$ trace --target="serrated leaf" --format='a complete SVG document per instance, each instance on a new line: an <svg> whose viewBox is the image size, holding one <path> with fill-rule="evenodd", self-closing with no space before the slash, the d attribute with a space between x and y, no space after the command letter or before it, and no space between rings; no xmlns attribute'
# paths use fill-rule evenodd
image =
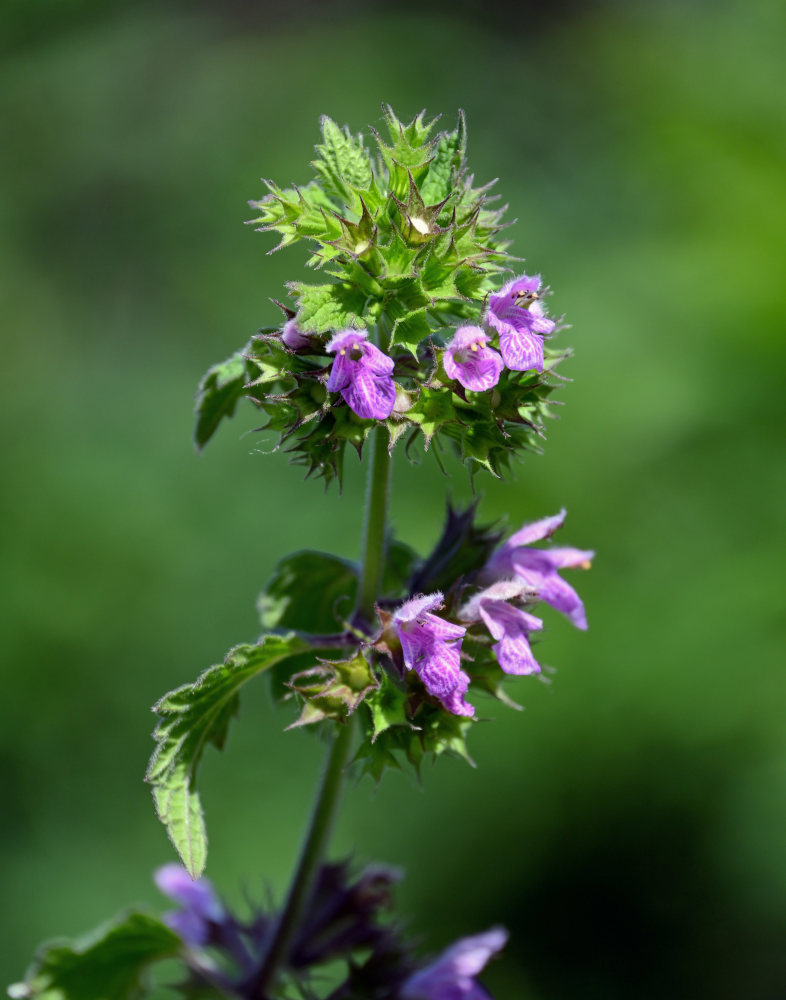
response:
<svg viewBox="0 0 786 1000"><path fill-rule="evenodd" d="M325 190L345 204L351 204L353 200L352 188L366 190L371 186L372 174L370 158L363 144L362 136L353 137L347 128L342 129L327 116L323 116L321 123L323 142L316 147L320 157L312 163Z"/></svg>
<svg viewBox="0 0 786 1000"><path fill-rule="evenodd" d="M231 650L223 663L212 666L193 683L184 685L164 696L152 709L161 717L153 735L157 744L145 779L152 785L156 810L184 864L194 879L200 875L205 866L207 843L204 817L196 787L196 772L203 751L208 742L222 750L227 737L229 722L238 709L240 688L255 675L308 648L297 636L265 635L257 645L240 645Z"/></svg>
<svg viewBox="0 0 786 1000"><path fill-rule="evenodd" d="M426 308L419 308L406 313L395 321L392 334L391 343L405 348L416 358L419 345L431 335L433 331L428 321Z"/></svg>
<svg viewBox="0 0 786 1000"><path fill-rule="evenodd" d="M318 633L333 633L341 630L341 616L348 618L351 614L357 590L358 571L356 565L348 561L329 554L311 551L301 551L286 557L277 566L272 577L261 594L257 604L263 629L283 628Z"/></svg>
<svg viewBox="0 0 786 1000"><path fill-rule="evenodd" d="M452 400L452 395L449 389L445 387L431 389L423 388L418 398L409 409L406 414L408 419L419 426L428 444L435 433L446 424L456 420L456 413Z"/></svg>
<svg viewBox="0 0 786 1000"><path fill-rule="evenodd" d="M439 202L452 193L456 174L462 163L466 149L466 125L464 113L460 110L458 126L454 132L443 134L438 142L433 159L421 188L423 198L428 202Z"/></svg>
<svg viewBox="0 0 786 1000"><path fill-rule="evenodd" d="M88 937L74 944L56 943L44 946L37 955L23 983L17 983L9 988L9 996L18 1000L37 998L41 1000L136 1000L146 994L145 975L152 962L176 956L182 947L182 940L161 921L141 913L133 912L100 928Z"/></svg>
<svg viewBox="0 0 786 1000"><path fill-rule="evenodd" d="M365 327L363 317L367 303L367 295L354 285L347 282L340 282L318 285L311 285L300 282L293 282L288 285L290 292L298 301L297 322L298 328L304 333L323 333L330 330L338 330L350 327Z"/></svg>
<svg viewBox="0 0 786 1000"><path fill-rule="evenodd" d="M238 352L226 360L211 367L202 378L197 391L195 441L197 448L201 450L214 434L222 419L233 417L238 400L244 395L244 387L247 380L246 363L242 352Z"/></svg>
<svg viewBox="0 0 786 1000"><path fill-rule="evenodd" d="M407 692L403 686L398 685L385 673L378 688L367 696L365 702L370 712L372 724L372 742L376 741L378 736L393 726L411 726L404 710L408 697Z"/></svg>

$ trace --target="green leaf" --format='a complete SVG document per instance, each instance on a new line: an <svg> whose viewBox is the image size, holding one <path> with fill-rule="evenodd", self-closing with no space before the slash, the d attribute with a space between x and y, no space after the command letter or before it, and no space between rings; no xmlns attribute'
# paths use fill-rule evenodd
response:
<svg viewBox="0 0 786 1000"><path fill-rule="evenodd" d="M324 188L327 192L346 204L352 204L352 189L368 189L372 181L372 172L370 158L364 146L362 136L353 137L346 126L343 130L327 116L322 116L321 123L323 142L316 147L320 157L312 163Z"/></svg>
<svg viewBox="0 0 786 1000"><path fill-rule="evenodd" d="M466 152L466 125L464 111L459 111L458 126L454 132L443 134L438 142L433 159L421 188L422 197L428 202L440 202L453 192L456 173L461 166Z"/></svg>
<svg viewBox="0 0 786 1000"><path fill-rule="evenodd" d="M417 358L417 350L422 341L429 337L433 332L427 317L427 312L425 308L419 308L405 314L396 320L393 329L391 341L392 345L399 345L409 350L413 356Z"/></svg>
<svg viewBox="0 0 786 1000"><path fill-rule="evenodd" d="M182 860L192 877L197 878L205 866L207 843L204 817L195 784L197 768L204 748L209 742L222 750L227 737L229 723L239 706L239 690L251 677L308 648L297 636L265 635L257 645L244 644L231 650L222 664L212 666L192 684L186 684L164 696L153 709L161 718L153 734L157 745L145 779L152 784L156 810Z"/></svg>
<svg viewBox="0 0 786 1000"><path fill-rule="evenodd" d="M435 433L444 425L456 420L456 414L452 399L452 394L446 386L432 389L423 388L418 398L405 414L408 419L419 426L428 444Z"/></svg>
<svg viewBox="0 0 786 1000"><path fill-rule="evenodd" d="M297 323L300 330L305 333L323 333L329 330L337 330L349 327L365 327L363 317L367 304L367 295L353 284L345 282L317 285L312 285L300 282L291 282L288 286L290 292L298 301Z"/></svg>
<svg viewBox="0 0 786 1000"><path fill-rule="evenodd" d="M383 674L379 687L366 698L366 704L371 714L372 726L372 742L376 741L378 736L393 726L411 727L405 711L408 695L406 689L394 682L387 674Z"/></svg>
<svg viewBox="0 0 786 1000"><path fill-rule="evenodd" d="M223 418L233 417L239 399L244 395L244 387L247 381L246 363L242 352L238 352L226 360L208 369L198 388L195 413L197 418L195 433L195 442L199 451L209 441Z"/></svg>
<svg viewBox="0 0 786 1000"><path fill-rule="evenodd" d="M44 1000L136 1000L146 994L145 981L146 973L151 963L178 955L183 943L176 934L157 919L138 912L132 912L100 928L88 937L72 945L55 943L42 948L23 982L9 986L9 996L18 1000L37 998Z"/></svg>
<svg viewBox="0 0 786 1000"><path fill-rule="evenodd" d="M351 616L357 590L357 568L355 564L332 555L311 551L301 551L288 556L278 564L271 579L260 596L257 604L263 629L281 628L320 633L333 633L341 631L341 616Z"/></svg>

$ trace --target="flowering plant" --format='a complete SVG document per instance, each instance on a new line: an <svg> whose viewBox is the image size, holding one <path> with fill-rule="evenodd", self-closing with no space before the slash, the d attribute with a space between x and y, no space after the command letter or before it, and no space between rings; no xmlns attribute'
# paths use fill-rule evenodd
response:
<svg viewBox="0 0 786 1000"><path fill-rule="evenodd" d="M469 759L466 738L477 718L476 697L486 694L512 705L505 679L541 673L534 645L543 629L539 606L550 605L581 630L588 627L583 602L561 571L589 567L592 552L547 544L566 519L564 512L527 524L505 540L497 527L477 523L476 504L463 511L449 507L442 533L429 555L421 556L388 530L391 457L399 442L408 456L418 444L438 457L450 449L471 468L502 477L523 450L539 450L558 364L569 354L549 346L560 324L547 313L548 290L537 275L517 274L489 186L476 186L466 164L466 128L462 113L454 130L440 131L421 114L405 125L386 107L387 139L374 132L374 156L363 140L324 117L311 181L285 189L267 181L268 195L253 203L257 228L281 237L276 250L305 239L319 282L291 282L280 328L263 329L238 353L207 371L197 394L196 442L200 450L246 397L264 414L266 430L312 475L341 483L347 443L369 464L361 560L358 565L321 552L298 552L279 563L258 601L264 633L257 641L234 646L224 661L158 700L154 751L147 774L157 811L181 860L156 872L157 886L179 906L159 918L133 911L79 944L46 947L10 996L98 1000L145 996L151 965L174 956L186 972L175 988L186 997L474 1000L488 995L475 979L507 936L498 928L458 941L432 961L419 960L400 926L388 916L395 871L326 863L324 858L344 776L350 768L379 780L388 767L420 766L424 756L451 753ZM276 699L295 706L287 728L320 728L330 747L314 811L288 894L279 909L259 908L246 919L232 913L203 875L208 840L197 788L198 765L207 744L223 749L245 683L267 675Z"/></svg>

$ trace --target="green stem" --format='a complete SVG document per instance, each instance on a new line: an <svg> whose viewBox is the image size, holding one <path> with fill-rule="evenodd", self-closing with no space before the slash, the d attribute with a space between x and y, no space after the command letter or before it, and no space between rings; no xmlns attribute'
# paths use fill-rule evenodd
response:
<svg viewBox="0 0 786 1000"><path fill-rule="evenodd" d="M303 914L309 904L337 810L352 739L352 723L348 722L339 726L325 767L309 827L287 898L259 974L250 986L249 995L257 1000L265 1000L282 966L286 963ZM363 539L362 564L355 615L369 625L373 622L375 604L379 596L384 564L390 473L389 432L381 423L372 433Z"/></svg>
<svg viewBox="0 0 786 1000"><path fill-rule="evenodd" d="M363 537L362 560L356 611L357 616L370 625L374 619L374 607L379 596L384 564L388 501L390 488L391 458L389 450L389 434L385 425L379 424L371 436L371 458L368 472L365 521Z"/></svg>
<svg viewBox="0 0 786 1000"><path fill-rule="evenodd" d="M290 889L262 968L250 994L263 1000L282 965L286 962L303 913L310 901L319 867L322 861L338 807L343 781L343 773L351 750L353 725L351 721L339 725L323 774L310 823Z"/></svg>

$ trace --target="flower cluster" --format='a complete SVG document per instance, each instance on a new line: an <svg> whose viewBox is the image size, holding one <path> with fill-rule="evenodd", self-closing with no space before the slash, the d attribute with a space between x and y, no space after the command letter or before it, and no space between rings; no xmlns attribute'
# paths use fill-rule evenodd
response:
<svg viewBox="0 0 786 1000"><path fill-rule="evenodd" d="M476 187L466 162L466 126L462 114L455 130L436 133L421 115L407 125L385 108L391 144L373 132L382 162L374 160L363 141L324 119L313 181L288 190L266 181L270 193L251 205L261 213L253 221L261 231L279 233L279 248L304 239L314 248L309 263L330 279L321 283L291 282L286 286L294 308L284 305L284 326L263 330L242 351L208 371L199 389L196 443L202 447L243 396L253 401L269 418L263 429L279 435L277 447L287 443L294 461L307 467L308 473L341 480L344 449L350 443L360 452L368 435L383 423L391 448L403 437L408 455L415 440L447 446L473 469L483 466L496 476L504 475L517 452L539 449L549 411L547 399L558 383L554 368L568 354L545 349L545 341L557 326L544 312L540 276L521 275L508 280L514 262L502 237L502 211L491 206L488 186Z"/></svg>
<svg viewBox="0 0 786 1000"><path fill-rule="evenodd" d="M490 295L485 316L485 329L477 326L463 326L457 329L443 355L443 365L448 376L458 381L466 389L478 392L490 389L498 383L503 367L515 371L544 371L544 338L553 332L556 325L554 321L546 317L540 300L541 277L523 275L510 281L498 292ZM499 335L499 353L487 345L492 338L489 330Z"/></svg>
<svg viewBox="0 0 786 1000"><path fill-rule="evenodd" d="M391 903L391 890L401 874L383 866L370 866L353 881L345 864L322 866L310 912L297 936L287 962L293 979L305 982L328 963L347 962L346 979L337 984L327 1000L372 996L377 1000L485 1000L489 996L476 980L488 961L504 947L508 933L500 927L455 942L430 962L419 962L398 928L379 919ZM194 881L180 865L170 863L157 870L154 877L158 888L178 905L178 909L164 914L162 919L182 940L190 981L186 986L196 994L202 989L219 988L224 995L250 1000L258 995L257 984L275 918L258 910L249 920L240 919L221 902L210 880L203 877Z"/></svg>
<svg viewBox="0 0 786 1000"><path fill-rule="evenodd" d="M458 327L442 353L442 362L446 375L466 389L476 392L486 391L497 385L504 367L514 371L544 371L544 338L555 330L555 322L545 316L539 293L541 279L523 275L509 282L497 293L490 294L484 326L466 325ZM390 416L396 400L396 386L393 379L394 360L369 341L365 330L349 329L337 332L327 344L326 351L336 355L327 382L328 392L340 392L345 402L357 416L365 419L384 420ZM298 330L296 319L288 319L281 331L281 342L290 350L300 352L315 351L316 343ZM487 345L497 334L499 339L499 352Z"/></svg>
<svg viewBox="0 0 786 1000"><path fill-rule="evenodd" d="M530 635L543 629L543 622L528 609L541 601L563 613L578 629L588 628L584 606L576 591L558 573L564 568L589 568L594 553L569 547L534 548L532 544L549 538L564 522L565 510L559 514L525 525L494 551L474 576L475 586L470 597L457 607L453 621L433 613L446 605L443 593L435 592L410 598L393 613L392 620L401 649L406 670L415 672L428 692L452 715L472 717L475 709L464 698L472 680L472 663L461 664L461 643L471 630L476 640L485 630L494 642L491 648L499 668L507 675L527 675L540 673L541 668L532 653Z"/></svg>

